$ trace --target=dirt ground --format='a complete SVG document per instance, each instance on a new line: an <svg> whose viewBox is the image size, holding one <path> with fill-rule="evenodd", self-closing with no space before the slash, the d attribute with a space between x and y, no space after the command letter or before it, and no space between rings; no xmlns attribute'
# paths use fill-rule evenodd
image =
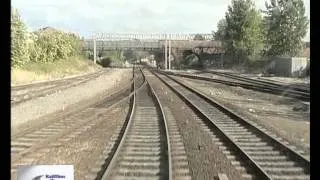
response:
<svg viewBox="0 0 320 180"><path fill-rule="evenodd" d="M210 82L206 82L199 80L194 80L183 78L176 78L183 80L183 82L203 92L214 99L251 120L260 124L299 148L305 151L307 157L310 151L310 111L296 111L294 107L305 106L301 101L276 95L265 93L244 89L240 87L232 87L217 83Z"/></svg>

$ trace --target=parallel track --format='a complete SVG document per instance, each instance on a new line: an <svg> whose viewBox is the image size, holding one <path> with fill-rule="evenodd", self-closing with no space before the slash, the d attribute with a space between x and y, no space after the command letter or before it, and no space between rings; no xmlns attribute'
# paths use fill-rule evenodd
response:
<svg viewBox="0 0 320 180"><path fill-rule="evenodd" d="M300 91L288 88L284 86L277 86L264 83L258 82L254 80L246 80L246 82L244 82L243 78L242 80L238 79L234 80L224 80L212 78L204 76L194 75L183 73L165 72L166 74L183 77L192 79L196 79L201 80L224 84L232 86L238 86L249 89L256 90L261 92L265 92L280 95L294 98L299 99L305 101L310 101L310 94L307 92Z"/></svg>
<svg viewBox="0 0 320 180"><path fill-rule="evenodd" d="M34 152L37 152L38 157L45 152L46 147L50 147L49 143L50 144L54 145L54 142L58 142L58 139L62 141L66 141L74 136L71 134L78 134L93 126L100 121L98 117L103 113L110 111L115 107L127 101L128 99L134 95L133 88L130 89L130 84L126 86L114 93L97 102L90 106L68 115L62 118L57 117L55 123L48 123L38 127L29 128L21 132L14 134L11 138L11 155L12 159L11 163L12 167L11 171L14 173L16 172L16 167L21 164L30 164L33 160L27 157ZM142 86L142 82L138 82L137 86ZM133 86L133 80L132 83Z"/></svg>
<svg viewBox="0 0 320 180"><path fill-rule="evenodd" d="M271 137L262 130L256 127L257 125L250 122L242 118L238 115L227 108L214 101L202 93L192 88L165 74L159 74L155 73L156 76L177 94L196 112L199 114L213 131L217 132L219 136L228 146L235 155L234 158L239 159L244 165L247 173L252 174L249 178L258 179L310 179L310 162L294 150L277 139L279 138Z"/></svg>
<svg viewBox="0 0 320 180"><path fill-rule="evenodd" d="M284 89L291 89L297 91L308 93L310 93L310 88L304 85L291 85L275 81L264 79L253 79L251 78L238 75L224 72L208 71L204 71L205 73L209 73L222 76L239 80L246 82L250 82L263 85L269 86L280 87Z"/></svg>
<svg viewBox="0 0 320 180"><path fill-rule="evenodd" d="M112 155L110 162L104 165L106 167L100 171L95 179L171 179L171 165L170 144L168 141L168 129L165 121L163 112L159 101L148 83L146 83L138 90L134 94L131 101L131 112L120 139L116 145L116 149Z"/></svg>
<svg viewBox="0 0 320 180"><path fill-rule="evenodd" d="M11 87L11 105L16 105L29 100L40 97L52 94L68 88L70 87L79 85L89 81L98 77L107 71L103 70L102 70L95 73L84 75L66 79L57 80L51 81L32 84L24 85L17 86Z"/></svg>

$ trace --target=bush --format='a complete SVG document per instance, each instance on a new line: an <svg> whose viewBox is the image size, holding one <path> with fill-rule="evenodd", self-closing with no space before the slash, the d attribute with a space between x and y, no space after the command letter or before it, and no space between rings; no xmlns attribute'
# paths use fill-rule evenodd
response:
<svg viewBox="0 0 320 180"><path fill-rule="evenodd" d="M11 16L11 63L13 67L17 67L22 65L28 62L29 61L28 42L28 33L27 33L25 24L23 23L17 10L13 8Z"/></svg>
<svg viewBox="0 0 320 180"><path fill-rule="evenodd" d="M13 67L20 67L30 61L43 63L54 62L62 59L66 59L71 57L81 55L81 42L80 37L72 33L67 33L51 28L44 28L32 33L27 32L25 24L21 20L20 16L17 10L13 9L11 16L11 63Z"/></svg>
<svg viewBox="0 0 320 180"><path fill-rule="evenodd" d="M80 54L80 38L72 34L68 34L61 31L55 30L49 29L51 30L40 30L36 32L33 33L34 43L32 48L33 50L31 54L31 56L36 59L32 59L32 61L39 62L53 62L59 60L68 58Z"/></svg>
<svg viewBox="0 0 320 180"><path fill-rule="evenodd" d="M112 61L111 60L109 57L108 57L101 59L100 62L98 62L101 66L106 67L110 67Z"/></svg>

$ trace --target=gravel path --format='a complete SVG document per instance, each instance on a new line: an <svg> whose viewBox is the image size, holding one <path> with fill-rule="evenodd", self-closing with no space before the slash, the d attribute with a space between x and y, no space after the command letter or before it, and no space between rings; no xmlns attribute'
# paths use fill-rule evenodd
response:
<svg viewBox="0 0 320 180"><path fill-rule="evenodd" d="M183 141L188 160L189 168L191 172L192 179L216 179L218 173L225 173L230 180L240 180L241 175L222 152L219 148L218 144L215 144L212 140L211 136L211 132L207 130L201 122L187 105L175 94L165 85L158 79L153 76L148 76L147 78L151 84L158 96L163 106L170 108L170 109L177 124Z"/></svg>
<svg viewBox="0 0 320 180"><path fill-rule="evenodd" d="M122 82L128 83L132 77L132 69L112 69L95 79L75 87L71 87L67 89L45 97L36 98L11 108L11 127L12 129L23 124L32 120L38 119L43 116L55 112L62 111L66 108L81 101L88 100L88 101L93 98L99 94L116 87L124 83Z"/></svg>
<svg viewBox="0 0 320 180"><path fill-rule="evenodd" d="M183 78L176 78L181 80L185 83L203 92L214 99L246 117L250 120L257 122L286 140L304 150L308 156L310 149L310 111L294 111L295 107L304 106L304 104L298 100L271 94L254 91L237 87L232 87L218 83L206 82L199 80L194 80Z"/></svg>

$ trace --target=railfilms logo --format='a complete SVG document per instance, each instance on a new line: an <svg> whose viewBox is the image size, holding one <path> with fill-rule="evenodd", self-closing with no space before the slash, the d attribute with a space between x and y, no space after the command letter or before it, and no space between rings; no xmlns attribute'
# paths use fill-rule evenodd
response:
<svg viewBox="0 0 320 180"><path fill-rule="evenodd" d="M74 172L73 165L37 165L33 166L22 166L18 167L18 171L17 176L18 174L18 180L73 180L74 176L73 178Z"/></svg>
<svg viewBox="0 0 320 180"><path fill-rule="evenodd" d="M59 179L65 179L66 176L62 175L40 175L35 177L31 180L39 180L48 179L52 180Z"/></svg>

